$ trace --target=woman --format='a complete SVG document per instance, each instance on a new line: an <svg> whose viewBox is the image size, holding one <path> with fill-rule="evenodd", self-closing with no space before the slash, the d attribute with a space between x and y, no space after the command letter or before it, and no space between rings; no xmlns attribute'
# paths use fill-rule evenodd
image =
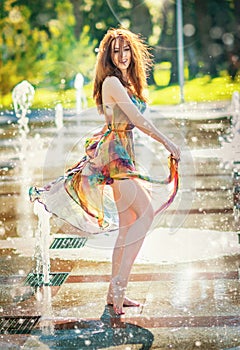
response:
<svg viewBox="0 0 240 350"><path fill-rule="evenodd" d="M46 209L54 213L78 227L83 228L78 215L78 223L74 224L67 215L71 211L66 203L66 195L83 209L86 221L86 216L97 219L99 226L104 229L107 224L104 215L103 190L105 185L111 186L119 220L119 231L112 257L112 276L107 297L107 303L112 305L117 316L123 314L123 306L139 306L140 304L126 297L125 293L132 267L156 213L167 207L173 199L177 190L177 162L180 158L180 149L164 135L148 120L142 114L146 107L146 99L144 95L147 70L151 63L151 55L141 38L128 30L120 28L118 29L111 29L107 32L100 45L96 64L93 96L96 102L99 112L105 116L105 123L103 129L86 141L86 156L76 165L67 171L64 177L41 189L35 187L30 189L31 201L37 199L45 204ZM152 179L148 176L137 173L135 166L132 131L135 126L140 130L165 146L170 153L170 175L167 181ZM175 186L172 195L155 213L149 195L139 179L154 183L168 183L173 181ZM65 204L64 210L60 212L56 207L56 202ZM60 193L64 185L64 201L60 200Z"/></svg>

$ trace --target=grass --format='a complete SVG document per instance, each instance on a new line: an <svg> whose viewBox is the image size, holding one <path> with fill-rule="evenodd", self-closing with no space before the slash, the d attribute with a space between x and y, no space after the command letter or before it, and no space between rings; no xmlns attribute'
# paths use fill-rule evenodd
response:
<svg viewBox="0 0 240 350"><path fill-rule="evenodd" d="M236 91L240 92L240 75L238 75L234 81L225 73L227 72L222 72L220 77L212 79L208 75L190 80L185 81L184 88L184 98L185 102L209 102L214 101L227 100L231 99L233 92ZM150 103L153 105L161 105L168 104L166 105L176 104L180 103L180 87L177 85L173 85L171 86L166 86L150 87L149 90ZM164 81L168 81L167 78L167 71L161 73ZM161 78L160 76L155 80L160 84Z"/></svg>
<svg viewBox="0 0 240 350"><path fill-rule="evenodd" d="M184 98L185 102L207 102L232 99L231 98L234 91L240 91L240 75L233 82L225 72L222 72L220 77L212 79L208 76L205 76L186 81L184 85ZM169 79L169 72L166 70L160 70L155 73L155 78L159 86L149 86L149 97L151 105L171 105L180 103L180 89L178 85L166 86ZM33 109L42 108L54 108L57 103L62 103L63 108L74 108L76 104L76 90L72 89L56 92L58 91L49 90L41 88L35 90L34 102L31 108ZM91 107L95 105L92 97L92 83L84 86L84 91L86 95L88 103L88 107ZM12 98L10 93L2 98L0 109L12 109ZM165 85L160 85L161 83Z"/></svg>

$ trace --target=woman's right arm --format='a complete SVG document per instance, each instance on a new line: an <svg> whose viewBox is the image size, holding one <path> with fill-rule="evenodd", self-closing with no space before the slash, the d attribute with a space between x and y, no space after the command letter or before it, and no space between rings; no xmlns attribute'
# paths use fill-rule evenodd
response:
<svg viewBox="0 0 240 350"><path fill-rule="evenodd" d="M106 78L103 84L103 93L108 99L112 99L116 103L117 103L122 110L128 117L131 123L132 123L139 129L143 132L164 145L167 150L177 159L180 159L180 150L178 146L174 144L171 140L157 129L152 122L145 118L143 114L141 114L135 105L131 100L125 89L117 77L112 76Z"/></svg>

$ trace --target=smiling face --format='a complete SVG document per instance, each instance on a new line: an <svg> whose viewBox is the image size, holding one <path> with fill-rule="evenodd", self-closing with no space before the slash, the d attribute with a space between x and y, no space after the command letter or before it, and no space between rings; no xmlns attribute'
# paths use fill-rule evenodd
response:
<svg viewBox="0 0 240 350"><path fill-rule="evenodd" d="M112 50L111 57L114 64L118 69L122 71L123 76L126 76L127 70L131 62L131 51L129 43L126 41L117 37L114 41L113 39L111 50Z"/></svg>

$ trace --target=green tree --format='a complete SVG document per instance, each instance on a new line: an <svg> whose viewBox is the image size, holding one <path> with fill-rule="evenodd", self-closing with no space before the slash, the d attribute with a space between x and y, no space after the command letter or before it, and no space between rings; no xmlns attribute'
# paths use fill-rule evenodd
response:
<svg viewBox="0 0 240 350"><path fill-rule="evenodd" d="M26 5L22 5L23 1L5 0L3 4L2 16L0 19L1 33L0 37L1 57L1 95L9 93L16 84L24 79L28 80L33 84L39 87L64 88L70 87L77 72L81 72L91 80L95 59L94 47L96 46L96 40L91 40L89 35L90 29L87 25L83 27L79 37L75 38L74 34L75 20L71 3L67 0L61 1L51 1L48 9L43 7L43 13L39 12L38 19L43 15L46 20L43 27L42 20L38 22L36 13L32 15L33 3L25 1ZM38 8L42 4L42 0L37 0L34 4Z"/></svg>
<svg viewBox="0 0 240 350"><path fill-rule="evenodd" d="M86 0L70 0L73 6L73 12L75 17L75 21L74 30L75 38L78 38L82 31L85 26L89 27L90 40L97 40L98 45L103 36L110 27L114 27L120 24L119 17L120 19L124 10L122 6L118 4L117 0L110 1L102 0L92 0L94 1Z"/></svg>
<svg viewBox="0 0 240 350"><path fill-rule="evenodd" d="M228 60L228 53L231 51L233 42L233 35L235 24L233 10L229 5L229 1L223 0L195 0L195 10L198 15L196 24L198 36L198 49L201 54L201 58L203 61L203 68L204 72L210 74L211 77L216 77L219 73L219 69L221 69Z"/></svg>
<svg viewBox="0 0 240 350"><path fill-rule="evenodd" d="M81 72L87 79L91 79L95 60L94 45L96 45L96 41L90 41L89 32L90 30L88 26L84 26L81 31L78 38L75 38L74 31L76 20L74 16L72 4L68 1L59 2L56 7L57 18L49 20L48 27L50 34L49 44L51 49L48 52L46 56L46 63L47 65L45 73L45 78L42 84L57 88L61 87L62 89L70 87L77 72Z"/></svg>
<svg viewBox="0 0 240 350"><path fill-rule="evenodd" d="M41 65L41 60L48 50L48 46L47 37L45 31L38 30L30 27L29 22L30 12L27 6L21 5L15 5L13 0L7 0L4 2L3 15L0 21L1 31L0 39L1 55L2 62L1 67L1 94L4 94L8 92L13 88L15 84L24 79L27 79L35 83L39 69Z"/></svg>
<svg viewBox="0 0 240 350"><path fill-rule="evenodd" d="M159 19L160 33L155 50L155 62L157 63L163 61L169 61L171 64L171 74L169 84L176 83L178 78L177 77L177 47L176 24L176 5L174 1L165 0L162 5L161 10L161 15Z"/></svg>
<svg viewBox="0 0 240 350"><path fill-rule="evenodd" d="M188 64L190 78L194 77L200 72L203 74L208 74L212 77L218 77L220 70L227 68L232 54L238 52L240 48L240 40L237 31L237 25L240 21L239 8L239 1L235 0L182 0L183 8L184 42L185 60ZM163 0L159 25L161 29L155 52L155 61L160 62L166 60L171 62L171 76L170 83L176 83L178 74L177 55L176 14L176 6L177 0Z"/></svg>

